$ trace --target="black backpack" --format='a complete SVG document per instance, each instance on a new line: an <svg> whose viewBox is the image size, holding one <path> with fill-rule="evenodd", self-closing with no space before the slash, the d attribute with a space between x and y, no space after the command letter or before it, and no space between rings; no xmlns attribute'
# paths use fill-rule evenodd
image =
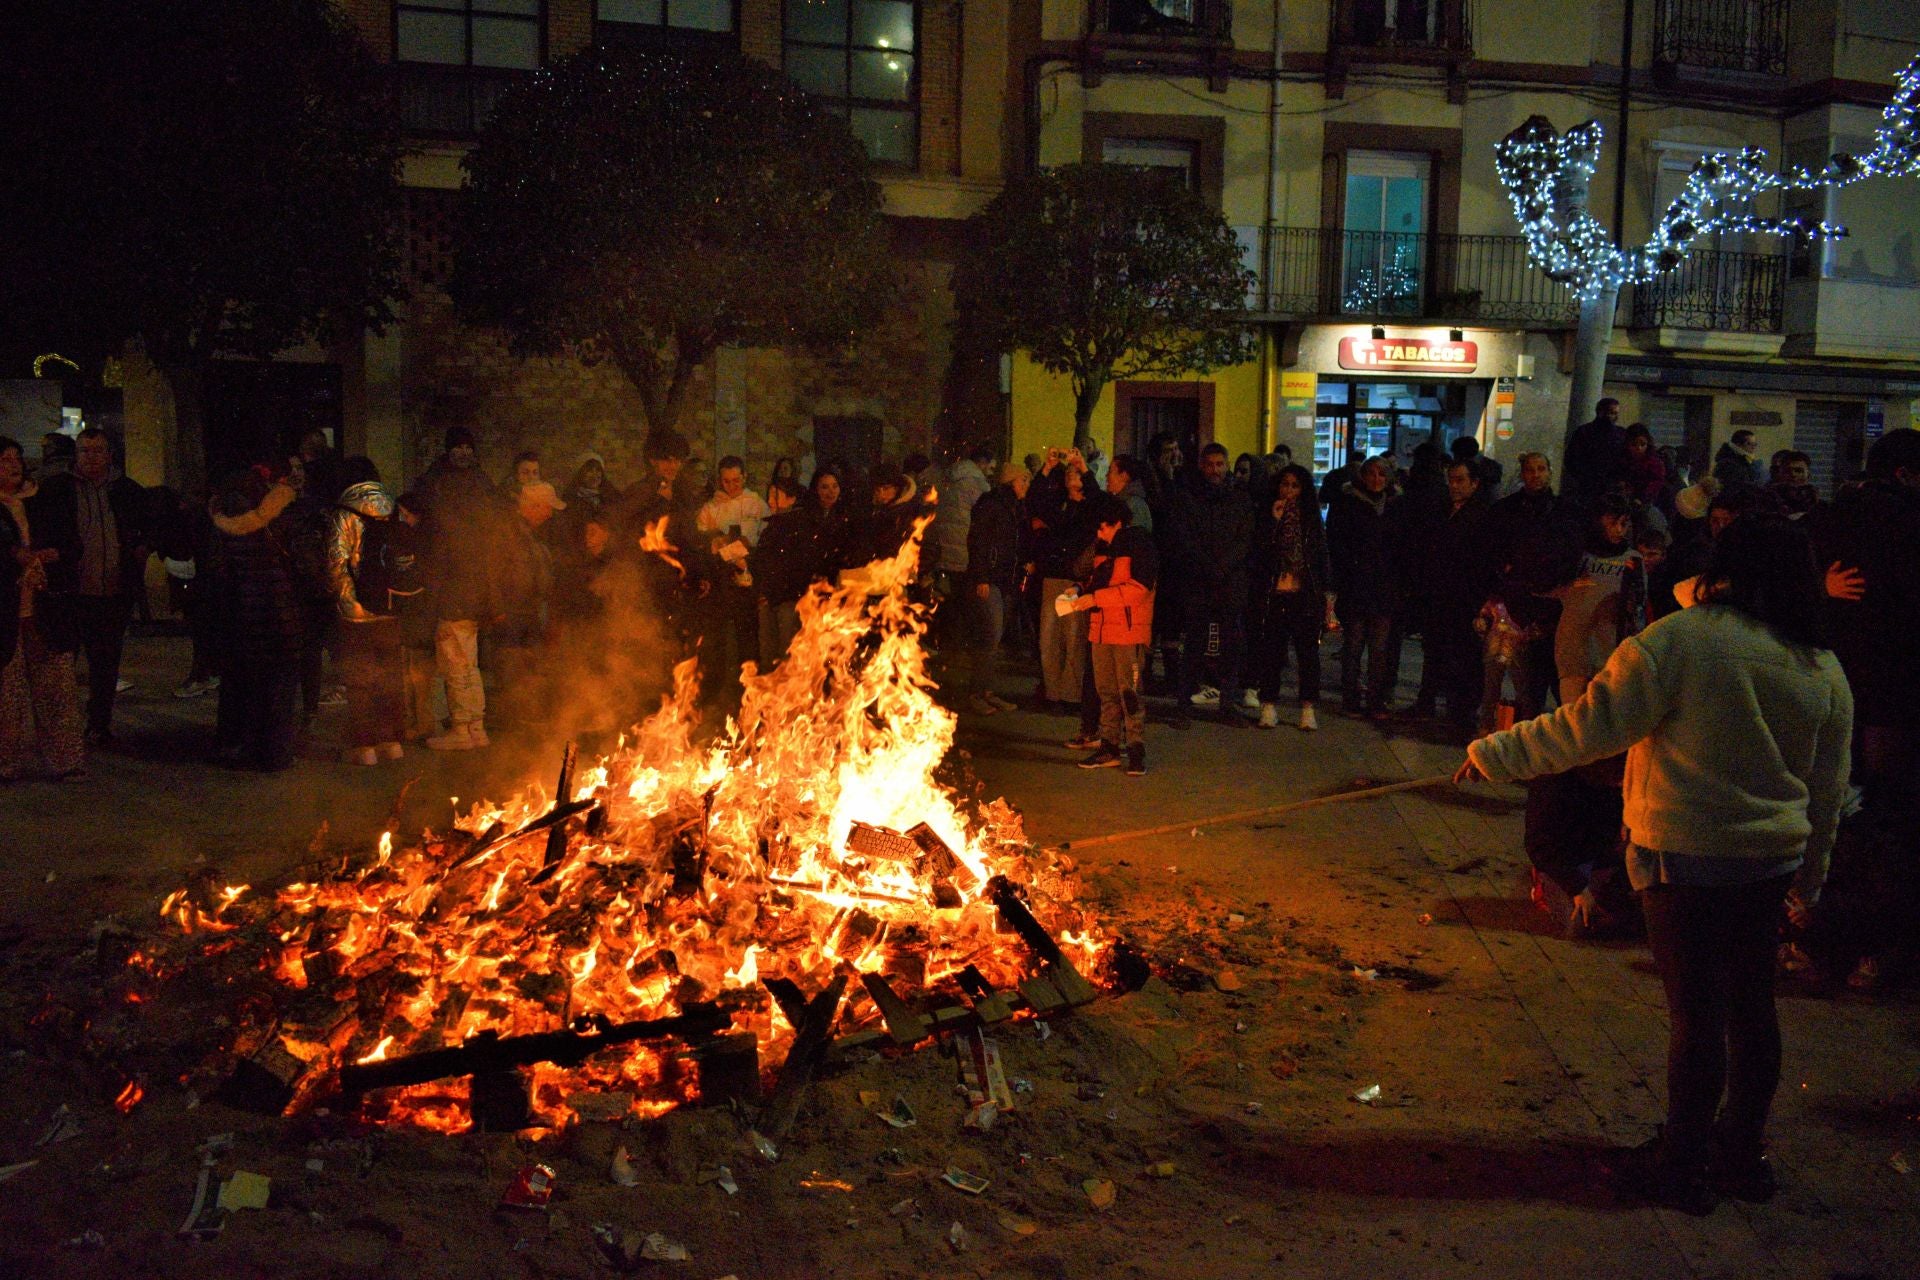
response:
<svg viewBox="0 0 1920 1280"><path fill-rule="evenodd" d="M356 598L369 613L388 615L396 613L403 599L418 592L416 557L410 530L392 518L376 518L361 514L362 528L359 558L353 575Z"/></svg>

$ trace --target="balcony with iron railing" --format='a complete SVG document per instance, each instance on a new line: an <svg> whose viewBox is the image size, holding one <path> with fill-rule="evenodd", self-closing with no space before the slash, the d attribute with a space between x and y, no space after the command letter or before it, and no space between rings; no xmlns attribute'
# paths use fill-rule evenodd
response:
<svg viewBox="0 0 1920 1280"><path fill-rule="evenodd" d="M1627 324L1639 331L1711 332L1726 335L1745 335L1771 346L1783 331L1789 258L1785 253L1756 253L1710 250L1693 252L1679 267L1633 289ZM1697 346L1697 341L1681 339L1660 345Z"/></svg>
<svg viewBox="0 0 1920 1280"><path fill-rule="evenodd" d="M1272 227L1265 230L1270 277L1255 306L1267 314L1298 318L1423 320L1558 327L1574 323L1577 311L1568 289L1550 280L1528 261L1525 239L1520 236L1394 233L1311 228Z"/></svg>
<svg viewBox="0 0 1920 1280"><path fill-rule="evenodd" d="M1232 0L1090 0L1088 14L1090 34L1113 41L1163 44L1167 43L1232 44Z"/></svg>
<svg viewBox="0 0 1920 1280"><path fill-rule="evenodd" d="M1789 0L1658 0L1655 12L1654 59L1655 75L1668 84L1731 87L1775 80L1787 74Z"/></svg>
<svg viewBox="0 0 1920 1280"><path fill-rule="evenodd" d="M1332 0L1325 66L1326 90L1334 97L1343 96L1347 77L1354 67L1378 65L1407 65L1442 69L1446 75L1450 102L1465 101L1465 65L1472 59L1472 36L1469 0Z"/></svg>

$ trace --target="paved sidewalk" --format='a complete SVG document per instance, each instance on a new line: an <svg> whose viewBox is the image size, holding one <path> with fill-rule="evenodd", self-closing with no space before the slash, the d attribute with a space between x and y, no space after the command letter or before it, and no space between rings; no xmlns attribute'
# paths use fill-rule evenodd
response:
<svg viewBox="0 0 1920 1280"><path fill-rule="evenodd" d="M1492 1276L1906 1277L1920 1274L1920 1175L1897 1172L1894 1154L1920 1167L1920 1120L1885 1102L1916 1083L1913 1003L1783 999L1787 1066L1773 1131L1784 1191L1771 1206L1724 1205L1709 1219L1617 1205L1593 1172L1604 1149L1645 1139L1663 1114L1666 1023L1661 990L1643 945L1570 944L1527 900L1518 788L1444 789L1303 811L1267 821L1089 848L1082 856L1095 880L1124 880L1135 894L1199 885L1230 900L1267 903L1336 937L1344 954L1366 965L1402 964L1441 981L1426 991L1381 978L1347 1063L1352 1084L1419 1100L1402 1108L1339 1107L1313 1115L1266 1115L1226 1145L1250 1192L1287 1210L1265 1223L1291 1274L1358 1276L1474 1274ZM1012 713L965 726L962 737L990 794L1004 790L1027 814L1030 833L1045 842L1183 820L1451 770L1462 753L1328 713L1318 734L1198 725L1185 734L1151 726L1147 779L1073 769L1069 719Z"/></svg>

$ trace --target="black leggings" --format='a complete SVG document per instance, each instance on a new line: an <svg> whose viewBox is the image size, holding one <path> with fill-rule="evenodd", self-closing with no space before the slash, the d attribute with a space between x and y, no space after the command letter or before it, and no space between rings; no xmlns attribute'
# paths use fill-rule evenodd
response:
<svg viewBox="0 0 1920 1280"><path fill-rule="evenodd" d="M1784 897L1794 877L1786 875L1755 883L1722 887L1656 885L1640 892L1651 948L1665 988L1670 1020L1667 1139L1669 1156L1677 1163L1699 1167L1706 1163L1718 1109L1720 1135L1729 1150L1741 1157L1763 1149L1765 1125L1780 1076L1781 1040L1774 998L1775 948Z"/></svg>
<svg viewBox="0 0 1920 1280"><path fill-rule="evenodd" d="M1316 702L1320 697L1321 669L1319 645L1325 612L1325 597L1318 592L1297 591L1269 594L1264 604L1261 627L1252 661L1261 702L1277 701L1280 683L1287 666L1289 646L1294 650L1299 664L1298 685L1299 699L1304 703Z"/></svg>

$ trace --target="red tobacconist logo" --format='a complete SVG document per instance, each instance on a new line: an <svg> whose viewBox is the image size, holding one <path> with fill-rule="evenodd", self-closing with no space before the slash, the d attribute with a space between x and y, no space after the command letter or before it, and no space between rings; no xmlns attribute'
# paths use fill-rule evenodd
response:
<svg viewBox="0 0 1920 1280"><path fill-rule="evenodd" d="M1338 366L1345 370L1366 371L1445 373L1471 373L1477 365L1478 347L1474 341L1436 342L1411 338L1375 339L1349 337L1340 339L1338 351Z"/></svg>

